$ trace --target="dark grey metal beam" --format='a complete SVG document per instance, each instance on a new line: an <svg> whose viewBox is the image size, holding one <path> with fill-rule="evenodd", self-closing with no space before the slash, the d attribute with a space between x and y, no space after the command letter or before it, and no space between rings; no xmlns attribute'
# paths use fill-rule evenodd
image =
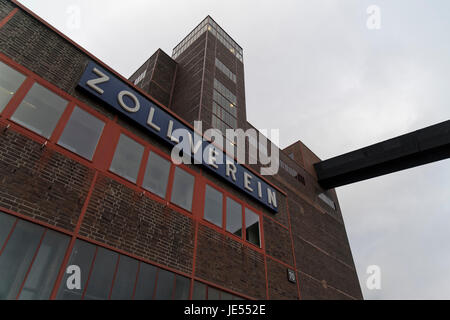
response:
<svg viewBox="0 0 450 320"><path fill-rule="evenodd" d="M318 163L314 165L318 178L319 184L326 189L330 189L388 174L433 162L450 158L450 120L416 131L361 149L324 161Z"/></svg>

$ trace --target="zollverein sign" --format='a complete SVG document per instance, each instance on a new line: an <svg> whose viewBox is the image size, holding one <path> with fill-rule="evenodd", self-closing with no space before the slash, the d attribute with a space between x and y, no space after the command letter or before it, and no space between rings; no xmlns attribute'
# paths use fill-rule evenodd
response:
<svg viewBox="0 0 450 320"><path fill-rule="evenodd" d="M134 89L126 83L95 63L91 61L82 76L78 86L97 98L156 136L173 146L179 143L173 138L172 133L179 129L183 129L190 134L189 140L194 141L194 136L198 136L192 129L181 122ZM225 161L219 161L213 166L201 156L197 157L198 153L192 152L191 156L204 166L258 201L274 212L278 213L277 193L269 184L220 150L220 157ZM202 147L197 149L202 151L214 149L214 152L203 152L203 154L213 154L215 158L219 158L215 147L208 141L201 139Z"/></svg>

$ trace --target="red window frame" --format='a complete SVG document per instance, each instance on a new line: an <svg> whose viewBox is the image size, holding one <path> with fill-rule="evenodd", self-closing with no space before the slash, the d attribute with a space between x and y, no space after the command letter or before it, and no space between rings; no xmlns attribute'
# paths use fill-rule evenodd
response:
<svg viewBox="0 0 450 320"><path fill-rule="evenodd" d="M222 202L222 228L209 221L205 219L205 197L203 197L202 216L202 222L217 231L227 236L228 237L238 241L259 251L264 253L265 249L263 231L263 213L251 206L234 195L228 192L224 189L216 185L208 180L202 186L204 196L206 192L206 185L216 190L221 193L223 197ZM230 198L241 206L242 224L242 236L240 237L233 234L227 231L227 198ZM253 212L259 216L259 222L260 246L251 243L246 240L245 213L246 209L249 209Z"/></svg>

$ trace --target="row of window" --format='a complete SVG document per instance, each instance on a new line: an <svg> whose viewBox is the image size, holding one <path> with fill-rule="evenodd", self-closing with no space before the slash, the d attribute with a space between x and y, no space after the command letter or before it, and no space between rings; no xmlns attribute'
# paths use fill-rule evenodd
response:
<svg viewBox="0 0 450 320"><path fill-rule="evenodd" d="M135 87L136 86L145 78L147 71L148 70L144 70L136 79L134 82Z"/></svg>
<svg viewBox="0 0 450 320"><path fill-rule="evenodd" d="M68 236L46 229L42 227L13 217L0 211L0 300L11 300L16 298L30 300L49 299L59 270L70 240Z"/></svg>
<svg viewBox="0 0 450 320"><path fill-rule="evenodd" d="M336 205L334 201L326 194L324 193L322 193L318 195L318 198L322 200L325 203L331 208L334 210L336 210Z"/></svg>
<svg viewBox="0 0 450 320"><path fill-rule="evenodd" d="M243 63L243 49L232 39L228 35L228 34L209 17L208 17L200 23L183 41L174 48L172 57L175 59L179 56L206 31L210 32L234 55Z"/></svg>
<svg viewBox="0 0 450 320"><path fill-rule="evenodd" d="M218 227L226 230L227 232L240 238L244 237L247 242L259 247L261 246L260 227L260 216L248 208L244 208L241 204L226 196L225 207L224 204L224 197L223 193L208 185L207 184L205 194L205 200L204 219L212 223Z"/></svg>
<svg viewBox="0 0 450 320"><path fill-rule="evenodd" d="M242 62L243 62L243 50L228 34L209 17L207 18L208 22L208 31L209 31L232 53Z"/></svg>
<svg viewBox="0 0 450 320"><path fill-rule="evenodd" d="M213 92L213 96L214 102L215 102L226 111L236 118L237 116L237 110L236 105L231 102L228 100L217 91L215 89Z"/></svg>
<svg viewBox="0 0 450 320"><path fill-rule="evenodd" d="M125 134L121 134L111 165L110 170L116 174L134 183L137 182L139 171L144 154L145 147L129 137ZM166 198L170 173L172 162L164 158L153 152L150 152L143 181L142 187L162 198ZM171 199L171 202L188 211L192 211L193 192L194 192L195 177L179 167L176 167L174 176Z"/></svg>
<svg viewBox="0 0 450 320"><path fill-rule="evenodd" d="M203 283L199 282L195 281L197 282L194 282L194 288L192 300L243 300L243 299L239 297L218 289L209 286Z"/></svg>
<svg viewBox="0 0 450 320"><path fill-rule="evenodd" d="M105 300L109 299L118 300L189 300L190 279L174 273L156 267L81 240L77 240L70 255L68 266L76 266L69 269L70 273L65 273L58 290L56 298L60 300ZM0 212L0 300L12 300L17 298L21 300L49 300L52 291L70 240L69 236L62 234ZM193 299L226 300L241 299L232 295L196 282Z"/></svg>
<svg viewBox="0 0 450 320"><path fill-rule="evenodd" d="M67 101L39 84L34 84L14 113L11 120L48 139L52 136L56 126L68 105ZM105 122L79 107L75 106L58 141L59 145L89 160L93 159L96 149L105 126ZM137 183L139 173L146 149L144 145L136 141L123 132L119 138L109 170L119 176L135 184ZM149 152L141 187L165 200L169 195L168 189L170 176L173 164L170 160L163 157L153 151L146 151ZM180 167L174 166L173 181L170 196L170 202L192 213L195 180L195 176ZM258 230L247 233L247 241L261 247L259 236L260 232L258 215L258 223L252 228ZM205 216L208 216L210 208L205 204ZM4 79L9 73L0 73L0 79ZM7 72L15 71L8 67ZM222 210L222 204L219 205L218 209ZM247 222L252 220L250 214ZM240 228L244 227L242 222ZM23 82L23 79L17 78Z"/></svg>
<svg viewBox="0 0 450 320"><path fill-rule="evenodd" d="M81 273L80 289L66 286L70 275L65 274L57 295L57 299L64 300L108 300L185 300L189 299L190 279L131 258L81 240L77 240L71 254L68 266L78 266Z"/></svg>
<svg viewBox="0 0 450 320"><path fill-rule="evenodd" d="M237 99L235 95L221 83L216 79L214 79L214 89L218 92L229 101L233 104L234 108L237 104Z"/></svg>
<svg viewBox="0 0 450 320"><path fill-rule="evenodd" d="M223 121L224 122L225 122L230 129L237 129L237 119L230 114L231 113L226 112L224 108L220 107L214 100L213 105L213 114ZM223 131L224 134L227 131Z"/></svg>
<svg viewBox="0 0 450 320"><path fill-rule="evenodd" d="M217 58L215 63L217 68L222 72L231 80L235 83L237 82L237 79L235 74L227 67Z"/></svg>
<svg viewBox="0 0 450 320"><path fill-rule="evenodd" d="M175 59L179 56L198 39L201 35L207 31L207 19L206 19L194 29L179 45L177 45L173 51L173 56L172 54L173 59Z"/></svg>

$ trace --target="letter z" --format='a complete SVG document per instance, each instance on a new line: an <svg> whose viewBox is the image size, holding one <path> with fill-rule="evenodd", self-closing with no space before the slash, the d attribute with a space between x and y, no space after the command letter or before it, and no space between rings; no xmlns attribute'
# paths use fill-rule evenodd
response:
<svg viewBox="0 0 450 320"><path fill-rule="evenodd" d="M101 95L104 93L104 90L99 87L98 86L98 85L109 81L110 79L108 76L96 68L95 69L94 67L93 72L99 76L100 76L100 78L92 79L88 81L87 80L87 85Z"/></svg>

